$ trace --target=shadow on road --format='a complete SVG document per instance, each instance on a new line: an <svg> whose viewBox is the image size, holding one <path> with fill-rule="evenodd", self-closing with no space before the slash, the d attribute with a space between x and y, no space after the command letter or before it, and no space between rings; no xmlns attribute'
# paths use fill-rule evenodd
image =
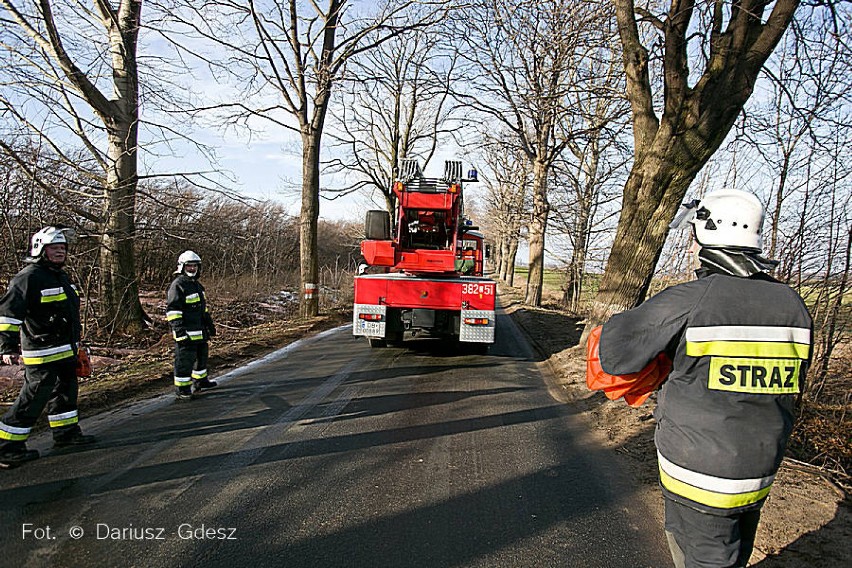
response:
<svg viewBox="0 0 852 568"><path fill-rule="evenodd" d="M276 418L292 407L293 394L275 394L271 389L276 384L274 379L251 384L234 382L205 393L190 403L176 403L161 410L163 426L147 424L119 440L111 440L107 447L103 442L97 446L115 448L157 441L207 435L211 433L233 431L261 427L274 422ZM523 389L516 387L474 391L452 391L382 397L377 397L378 405L366 404L366 399L357 399L352 402L358 406L346 415L375 415L454 402L477 396L484 396ZM494 363L479 363L462 366L454 365L441 365L414 368L405 366L355 372L348 376L346 384L372 383L402 377L425 376L444 373L449 370L488 368ZM242 404L251 399L258 399L264 407L253 413L243 413L234 417L223 416L215 419L203 418L175 423L174 416L188 413L192 409L190 416L205 416L205 409L228 399L234 399ZM317 388L331 377L325 375L320 377L300 378L288 378L286 385L289 393L293 390ZM325 418L325 408L336 404L336 399L332 398L325 402L317 405L303 415L303 419L314 419ZM327 419L334 420L343 418L338 416Z"/></svg>
<svg viewBox="0 0 852 568"><path fill-rule="evenodd" d="M627 566L622 563L601 562L601 541L586 534L578 534L559 543L557 549L544 546L534 553L541 557L512 558L512 545L536 537L568 521L591 517L611 503L592 499L571 490L574 480L593 471L592 462L576 462L544 469L475 491L395 514L367 520L353 526L345 526L329 534L310 536L282 548L271 547L258 555L265 557L279 556L288 560L288 564L303 568L349 566L391 567L504 566L565 566L565 558L589 558L588 566ZM606 494L605 484L601 483L591 493ZM618 521L612 520L609 531L621 530ZM634 547L627 556L641 556Z"/></svg>
<svg viewBox="0 0 852 568"><path fill-rule="evenodd" d="M0 510L17 509L27 504L53 502L153 483L194 476L203 473L208 474L251 465L345 452L391 444L419 440L540 420L564 415L565 408L555 405L549 407L457 420L377 431L319 438L269 446L259 451L255 449L216 454L159 464L136 467L104 484L99 482L101 476L112 477L112 472L92 474L79 477L32 484L23 487L0 490ZM90 451L108 451L129 442L123 439L116 443L106 437L99 447ZM267 419L262 423L268 427L276 421ZM155 439L159 443L169 437Z"/></svg>
<svg viewBox="0 0 852 568"><path fill-rule="evenodd" d="M333 416L324 416L324 407L333 405L334 401L317 406L317 410L311 413L319 417L313 419L312 423L333 422L354 418L373 417L398 412L454 403L486 396L492 396L527 390L523 387L507 387L469 391L460 390L390 395L384 395L355 398L347 405L344 413Z"/></svg>

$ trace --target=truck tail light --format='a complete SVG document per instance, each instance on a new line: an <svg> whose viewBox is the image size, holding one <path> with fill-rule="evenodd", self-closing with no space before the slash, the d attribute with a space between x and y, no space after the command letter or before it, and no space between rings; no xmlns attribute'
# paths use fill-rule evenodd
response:
<svg viewBox="0 0 852 568"><path fill-rule="evenodd" d="M464 318L464 324L469 325L489 325L489 318Z"/></svg>
<svg viewBox="0 0 852 568"><path fill-rule="evenodd" d="M384 317L382 314L362 313L358 315L358 318L367 321L383 321Z"/></svg>

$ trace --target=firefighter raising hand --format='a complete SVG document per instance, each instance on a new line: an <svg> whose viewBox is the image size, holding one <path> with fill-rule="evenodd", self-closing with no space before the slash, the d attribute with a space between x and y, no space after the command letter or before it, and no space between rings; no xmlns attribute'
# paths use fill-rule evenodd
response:
<svg viewBox="0 0 852 568"><path fill-rule="evenodd" d="M215 333L215 327L207 307L204 288L199 279L201 271L201 257L192 251L186 251L179 256L175 279L171 283L167 296L167 320L170 325L175 343L174 368L174 380L177 400L188 400L193 398L193 391L197 392L217 386L216 382L209 380L207 366L209 350L208 341Z"/></svg>
<svg viewBox="0 0 852 568"><path fill-rule="evenodd" d="M700 264L696 280L668 288L632 310L617 314L602 326L598 352L603 372L617 377L639 372L662 353L672 361L672 372L662 384L654 413L657 423L655 436L665 508L665 529L675 566L745 567L753 548L760 512L782 460L793 423L795 400L803 385L812 350L812 320L802 299L790 287L766 274L778 263L761 257L764 212L760 202L752 193L723 189L686 204L671 225L672 229L691 227Z"/></svg>

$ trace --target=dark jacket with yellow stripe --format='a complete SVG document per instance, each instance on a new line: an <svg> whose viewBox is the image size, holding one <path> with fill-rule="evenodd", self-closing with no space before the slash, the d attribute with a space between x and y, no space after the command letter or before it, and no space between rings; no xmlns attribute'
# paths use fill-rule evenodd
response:
<svg viewBox="0 0 852 568"><path fill-rule="evenodd" d="M706 513L729 515L761 507L780 465L793 424L795 397L802 389L811 352L812 320L802 300L791 288L762 273L745 278L715 273L665 290L638 307L615 316L603 326L600 342L600 359L604 372L618 375L638 372L660 352L666 352L673 361L673 370L659 392L655 415L657 427L655 435L663 490L667 497Z"/></svg>
<svg viewBox="0 0 852 568"><path fill-rule="evenodd" d="M212 319L207 308L203 285L196 278L192 278L184 274L180 274L170 285L167 295L167 320L171 327L173 335L176 341L206 341L215 333Z"/></svg>
<svg viewBox="0 0 852 568"><path fill-rule="evenodd" d="M81 333L79 295L64 270L48 266L44 261L38 261L26 267L13 277L6 293L0 300L0 353L7 354L21 353L24 365L42 364L75 356Z"/></svg>

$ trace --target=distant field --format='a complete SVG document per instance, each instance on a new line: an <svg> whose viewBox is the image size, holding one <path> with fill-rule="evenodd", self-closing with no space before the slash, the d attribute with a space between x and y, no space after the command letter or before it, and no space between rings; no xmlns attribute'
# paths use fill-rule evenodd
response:
<svg viewBox="0 0 852 568"><path fill-rule="evenodd" d="M565 281L565 272L560 270L545 269L544 278L543 303L548 304L552 303L559 304L562 300ZM586 306L594 297L598 290L602 274L587 274L584 280L584 287L581 302ZM801 289L801 293L809 307L814 312L820 311L813 305L821 292L818 285L804 284ZM648 297L655 295L664 289L684 281L683 279L666 278L655 278L652 282L649 290ZM842 305L841 322L847 324L852 315L852 310L845 309L852 305L852 289L848 289L844 295ZM515 288L525 288L528 277L529 268L524 266L515 268Z"/></svg>
<svg viewBox="0 0 852 568"><path fill-rule="evenodd" d="M549 269L545 269L543 281L543 304L561 303L564 291L566 276L564 271ZM601 275L597 274L587 274L584 280L584 286L581 301L584 305L590 302L596 293L599 285ZM516 288L524 288L528 279L529 268L525 266L515 268L515 281L514 283Z"/></svg>

